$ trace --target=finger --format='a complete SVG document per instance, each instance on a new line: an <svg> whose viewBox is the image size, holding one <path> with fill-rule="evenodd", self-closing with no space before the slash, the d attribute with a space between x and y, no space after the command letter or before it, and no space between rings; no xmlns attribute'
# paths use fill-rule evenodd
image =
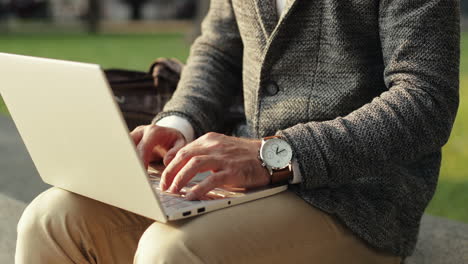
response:
<svg viewBox="0 0 468 264"><path fill-rule="evenodd" d="M147 126L144 130L143 135L138 145L137 146L137 150L139 155L143 161L143 162L146 169L152 157L153 151L153 150L157 144L158 139L157 134L157 130L159 130L155 127Z"/></svg>
<svg viewBox="0 0 468 264"><path fill-rule="evenodd" d="M158 142L158 146L157 144L150 153L148 158L149 162L150 163L158 161L158 162L162 160L162 156L163 158L166 152L165 149L161 146L160 146Z"/></svg>
<svg viewBox="0 0 468 264"><path fill-rule="evenodd" d="M221 171L210 175L201 182L195 186L187 193L186 198L188 200L197 200L204 196L205 195L210 191L225 184L225 180L227 179L227 175L226 171Z"/></svg>
<svg viewBox="0 0 468 264"><path fill-rule="evenodd" d="M145 126L139 126L135 128L130 134L133 140L135 145L138 145L143 136Z"/></svg>
<svg viewBox="0 0 468 264"><path fill-rule="evenodd" d="M167 167L168 165L172 160L180 149L186 145L186 142L184 138L177 140L173 147L164 155L163 164ZM166 177L161 176L160 185L159 185L162 190L164 191L170 186L166 184Z"/></svg>
<svg viewBox="0 0 468 264"><path fill-rule="evenodd" d="M185 146L180 149L172 160L168 163L161 176L161 181L165 184L161 185L161 189L164 191L171 185L172 181L177 174L193 156L203 156L208 154L208 149L204 146L200 144L196 141L195 141Z"/></svg>
<svg viewBox="0 0 468 264"><path fill-rule="evenodd" d="M163 162L166 167L172 160L180 149L186 145L186 141L184 138L180 138L175 142L173 147L169 150L168 151L164 157Z"/></svg>
<svg viewBox="0 0 468 264"><path fill-rule="evenodd" d="M186 186L195 175L202 172L210 171L218 171L222 166L221 162L212 156L196 156L191 158L189 162L180 170L174 178L170 186L169 191L174 193L178 193L185 186Z"/></svg>

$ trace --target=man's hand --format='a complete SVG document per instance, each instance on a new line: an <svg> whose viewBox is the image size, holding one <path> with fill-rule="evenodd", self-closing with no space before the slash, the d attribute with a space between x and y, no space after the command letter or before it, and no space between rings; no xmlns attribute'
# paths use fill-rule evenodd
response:
<svg viewBox="0 0 468 264"><path fill-rule="evenodd" d="M170 162L162 174L160 186L163 191L167 190L174 193L178 193L197 173L208 171L214 172L197 185L192 188L187 194L187 199L192 200L198 199L210 191L217 187L223 186L249 188L267 185L270 181L270 176L267 170L261 166L261 162L258 158L258 152L261 145L261 141L238 138L210 132L180 149L173 158L167 156L166 162Z"/></svg>
<svg viewBox="0 0 468 264"><path fill-rule="evenodd" d="M164 165L168 165L168 158L173 158L179 149L186 145L186 141L183 135L178 130L171 128L163 127L155 125L148 125L144 126L140 126L134 129L130 134L133 139L140 157L143 161L145 168L147 168L150 162L159 160L163 158Z"/></svg>

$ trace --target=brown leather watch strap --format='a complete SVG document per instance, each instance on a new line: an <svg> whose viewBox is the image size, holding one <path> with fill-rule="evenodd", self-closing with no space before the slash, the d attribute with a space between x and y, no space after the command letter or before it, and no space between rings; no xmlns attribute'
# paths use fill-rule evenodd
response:
<svg viewBox="0 0 468 264"><path fill-rule="evenodd" d="M274 170L271 176L270 180L270 184L274 184L287 183L293 178L293 173L291 167L292 166L289 166L285 168L280 170Z"/></svg>
<svg viewBox="0 0 468 264"><path fill-rule="evenodd" d="M282 138L279 136L270 136L262 138L265 140L265 141L270 139L277 138Z"/></svg>

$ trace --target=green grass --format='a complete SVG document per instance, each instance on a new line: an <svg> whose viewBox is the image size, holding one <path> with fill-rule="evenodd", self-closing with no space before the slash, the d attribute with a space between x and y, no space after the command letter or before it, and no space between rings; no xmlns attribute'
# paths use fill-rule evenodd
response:
<svg viewBox="0 0 468 264"><path fill-rule="evenodd" d="M0 97L0 114L4 114L8 113L8 111L1 96Z"/></svg>
<svg viewBox="0 0 468 264"><path fill-rule="evenodd" d="M436 193L427 210L428 213L466 222L468 222L468 208L467 204L468 200L468 137L468 32L462 34L461 49L460 88L460 104L454 126L448 143L443 149L443 158L439 182Z"/></svg>
<svg viewBox="0 0 468 264"><path fill-rule="evenodd" d="M130 69L142 70L146 71L155 58L162 57L174 57L184 61L188 55L188 46L184 40L184 34L171 34L121 35L105 35L69 34L65 35L51 34L20 34L3 36L0 42L0 52L12 53L76 61L84 62L97 63L101 65L105 68L116 67Z"/></svg>
<svg viewBox="0 0 468 264"><path fill-rule="evenodd" d="M94 36L82 34L58 35L24 34L20 35L10 35L3 37L0 43L0 52L5 52L53 58L95 63L101 64L104 68L114 67L139 70L146 70L155 58L162 57L175 57L185 62L188 55L188 47L185 42L183 34L127 35L102 35ZM443 149L443 159L439 184L435 195L428 208L428 213L466 222L468 222L468 171L468 42L468 32L462 35L462 43L460 101L460 105L456 121L449 142ZM0 96L0 113L7 113L7 110Z"/></svg>

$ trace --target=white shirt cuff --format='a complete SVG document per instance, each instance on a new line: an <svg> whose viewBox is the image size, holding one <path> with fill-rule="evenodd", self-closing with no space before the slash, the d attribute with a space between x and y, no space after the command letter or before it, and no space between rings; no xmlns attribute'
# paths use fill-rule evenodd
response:
<svg viewBox="0 0 468 264"><path fill-rule="evenodd" d="M156 122L156 125L164 127L167 127L175 129L182 133L188 143L194 141L194 130L192 126L188 120L182 117L173 115L171 116L167 116ZM290 182L290 184L297 184L302 182L302 177L297 159L292 160L293 179Z"/></svg>
<svg viewBox="0 0 468 264"><path fill-rule="evenodd" d="M188 143L193 141L194 139L194 130L192 126L188 120L182 117L174 115L172 115L163 118L156 122L156 125L163 127L167 127L175 129L182 133Z"/></svg>
<svg viewBox="0 0 468 264"><path fill-rule="evenodd" d="M302 176L299 168L299 164L296 158L292 162L293 178L290 182L290 184L297 184L302 182Z"/></svg>

